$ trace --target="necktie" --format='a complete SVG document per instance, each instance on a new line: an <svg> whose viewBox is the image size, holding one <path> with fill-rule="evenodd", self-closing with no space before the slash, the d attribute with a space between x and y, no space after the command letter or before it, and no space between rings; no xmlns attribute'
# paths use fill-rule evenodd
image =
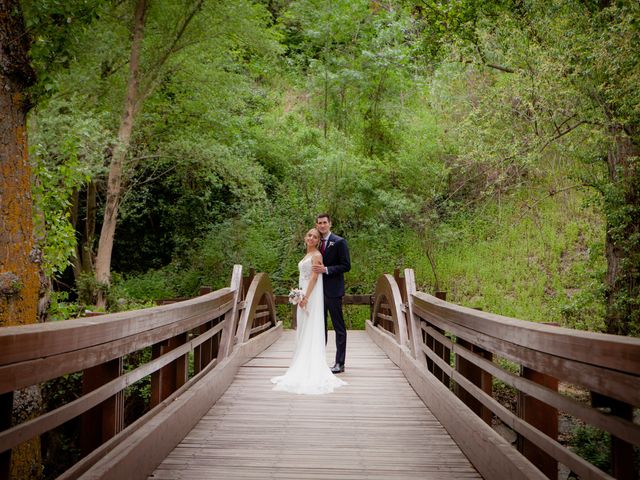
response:
<svg viewBox="0 0 640 480"><path fill-rule="evenodd" d="M324 255L325 251L326 239L323 238L321 244L321 248L320 250L323 255Z"/></svg>

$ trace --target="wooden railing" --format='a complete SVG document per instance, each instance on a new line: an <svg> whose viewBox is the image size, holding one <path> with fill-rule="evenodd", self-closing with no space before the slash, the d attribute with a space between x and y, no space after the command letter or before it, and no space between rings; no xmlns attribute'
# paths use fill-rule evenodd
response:
<svg viewBox="0 0 640 480"><path fill-rule="evenodd" d="M82 396L62 406L0 432L0 478L8 477L11 450L24 442L41 435L76 417L81 417L81 445L86 456L60 478L145 478L226 389L241 364L273 342L282 331L281 323L276 320L274 298L268 278L264 273L242 279L242 267L235 266L230 286L193 299L147 309L65 321L0 329L0 404L9 407L0 412L3 426L10 423L13 392L72 373L82 372ZM150 411L124 429L123 391L149 375L151 386ZM123 372L123 357L143 350L151 348L151 360L127 372Z"/></svg>
<svg viewBox="0 0 640 480"><path fill-rule="evenodd" d="M370 312L370 319L373 306L373 295L345 295L342 299L343 306L369 306ZM286 295L275 295L275 301L276 305L289 305L291 308L291 328L296 329L297 327L297 306L289 304L289 297ZM347 329L351 329L353 326L348 315L345 321Z"/></svg>
<svg viewBox="0 0 640 480"><path fill-rule="evenodd" d="M459 306L417 290L413 270L405 269L403 279L384 274L377 283L372 318L367 324L367 330L374 339L403 370L409 381L485 478L558 478L558 463L563 464L582 479L638 479L634 464L634 448L640 446L640 427L633 419L633 411L640 406L640 339L580 331L514 319ZM612 477L558 442L558 412L609 433L611 438ZM517 406L513 412L494 398L492 385L496 380L517 392ZM591 401L586 403L559 392L559 386L569 385L590 395ZM499 423L512 430L516 449L491 427Z"/></svg>
<svg viewBox="0 0 640 480"><path fill-rule="evenodd" d="M585 479L636 479L633 448L640 446L640 427L633 419L634 409L640 405L640 339L576 331L508 318L455 305L417 290L412 269L406 269L403 276L382 275L377 283L367 328L370 335L402 369L410 382L484 478L557 478L559 462ZM8 425L14 392L71 373L82 372L83 391L80 397L52 411L0 431L0 477L7 477L10 449L80 416L84 457L60 478L145 478L225 391L240 365L274 341L283 329L275 314L276 302L268 277L261 273L242 277L242 267L235 266L230 286L189 300L143 310L61 322L0 329L0 425ZM558 412L611 433L612 476L600 470L558 442ZM149 376L151 385L151 411L124 427L123 391L129 386ZM492 395L495 381L517 391L517 408L509 409ZM123 372L123 357L150 348L152 359L128 372ZM585 403L559 392L559 386L569 384L588 393L592 402ZM516 438L515 447L495 430L496 423L510 428ZM370 303L370 296L362 296L353 303Z"/></svg>

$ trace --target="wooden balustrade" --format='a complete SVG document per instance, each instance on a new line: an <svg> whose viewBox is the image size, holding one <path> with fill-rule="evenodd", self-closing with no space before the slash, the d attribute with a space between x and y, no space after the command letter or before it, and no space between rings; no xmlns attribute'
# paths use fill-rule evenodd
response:
<svg viewBox="0 0 640 480"><path fill-rule="evenodd" d="M465 452L485 478L557 478L559 462L583 478L596 479L636 479L638 474L634 469L633 447L640 447L640 426L633 421L633 409L640 407L640 339L579 331L514 319L459 306L416 290L413 271L407 268L402 284L405 291L397 295L399 274L381 276L376 289L374 315L366 327L374 339L403 370L410 382ZM558 411L612 434L612 476L600 470L558 442ZM500 381L516 390L518 403L515 413L492 397L493 381ZM509 443L497 435L490 425L499 421L517 433L516 446L523 456L519 459L503 448ZM558 384L569 383L592 393L593 406L558 392ZM476 419L462 415L451 400L451 391ZM398 332L404 323L409 337L404 342ZM487 452L477 444L488 442L496 447ZM502 366L507 361L516 366L516 373ZM538 473L531 472L528 461L538 467Z"/></svg>
<svg viewBox="0 0 640 480"><path fill-rule="evenodd" d="M411 384L484 478L557 478L559 462L585 479L635 479L633 451L640 445L640 427L632 416L640 404L640 339L592 333L518 320L459 306L417 290L413 270L380 276L374 295L345 296L344 304L370 305L371 318L365 327L373 339L403 371ZM0 478L8 477L11 449L72 419L81 418L83 459L60 477L64 480L92 472L91 478L124 478L135 468L137 478L152 470L227 388L240 365L274 341L283 329L275 314L275 305L288 302L285 296L274 297L268 275L251 271L247 278L236 265L230 286L195 298L148 309L54 323L0 328ZM10 425L10 409L15 391L75 372L82 372L82 397L19 425ZM558 416L560 412L611 434L612 476L606 474L558 442ZM151 411L129 426L124 425L122 393L130 384L151 377ZM493 385L498 381L517 391L517 406L514 411L494 398ZM123 359L144 350L152 352L149 360L129 371L123 370ZM559 386L569 383L590 393L590 404L561 393ZM515 448L493 428L498 422L515 432Z"/></svg>
<svg viewBox="0 0 640 480"><path fill-rule="evenodd" d="M0 420L0 477L8 478L11 449L28 440L43 434L75 418L81 418L81 447L85 456L99 447L103 450L69 471L63 478L76 478L117 446L117 441L106 447L101 447L125 433L123 399L124 389L150 375L151 393L149 418L167 406L166 400L175 397L223 363L232 364L236 370L243 360L239 357L231 362L235 348L247 344L249 339L282 328L276 318L270 284L265 274L251 274L249 280L243 279L241 266L235 266L230 286L198 297L151 308L52 323L0 328L0 402L2 409ZM11 402L15 391L75 372L82 372L82 395L75 400L18 425L10 425ZM125 373L123 369L123 357L151 349L151 360ZM148 448L159 450L173 448L166 438ZM223 375L225 389L234 375ZM142 425L138 420L130 429L134 433ZM210 396L199 403L210 404L216 399ZM236 339L237 330L241 329L240 338ZM241 313L242 323L237 321Z"/></svg>

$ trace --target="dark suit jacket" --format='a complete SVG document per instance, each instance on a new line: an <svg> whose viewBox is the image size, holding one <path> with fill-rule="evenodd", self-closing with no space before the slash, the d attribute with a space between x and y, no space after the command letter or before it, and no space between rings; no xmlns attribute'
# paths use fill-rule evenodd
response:
<svg viewBox="0 0 640 480"><path fill-rule="evenodd" d="M350 271L350 259L348 247L346 240L332 233L330 233L323 257L323 264L327 267L328 273L324 274L323 281L324 295L332 298L344 296L345 287L344 286L344 273Z"/></svg>

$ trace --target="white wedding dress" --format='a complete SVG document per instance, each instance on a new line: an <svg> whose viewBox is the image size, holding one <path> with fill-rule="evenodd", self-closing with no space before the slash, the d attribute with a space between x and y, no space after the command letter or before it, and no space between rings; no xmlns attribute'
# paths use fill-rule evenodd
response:
<svg viewBox="0 0 640 480"><path fill-rule="evenodd" d="M347 383L334 375L327 365L325 355L324 306L323 283L322 275L319 275L305 309L298 307L297 314L297 327L296 348L290 366L284 375L272 378L271 382L275 384L274 390L284 391L299 394L326 394ZM312 273L312 255L307 255L298 264L300 273L299 280L299 288L305 292Z"/></svg>

